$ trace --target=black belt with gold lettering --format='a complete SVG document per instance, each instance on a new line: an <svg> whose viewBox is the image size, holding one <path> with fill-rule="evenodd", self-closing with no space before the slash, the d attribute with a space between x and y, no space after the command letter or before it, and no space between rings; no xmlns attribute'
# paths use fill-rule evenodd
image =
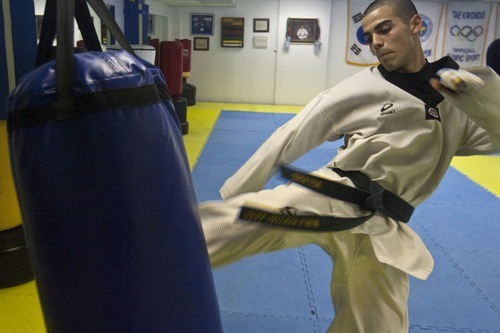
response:
<svg viewBox="0 0 500 333"><path fill-rule="evenodd" d="M331 169L341 176L350 178L356 187L352 187L309 174L289 167L282 167L281 172L284 177L314 191L336 199L359 205L362 210L370 211L368 216L344 218L343 217L312 215L291 215L264 211L257 208L243 207L240 212L239 219L244 220L258 222L270 225L294 229L312 231L338 231L350 229L360 225L370 219L376 212L380 212L395 220L407 223L412 215L414 208L398 196L372 181L365 175L357 171L345 171L335 168Z"/></svg>

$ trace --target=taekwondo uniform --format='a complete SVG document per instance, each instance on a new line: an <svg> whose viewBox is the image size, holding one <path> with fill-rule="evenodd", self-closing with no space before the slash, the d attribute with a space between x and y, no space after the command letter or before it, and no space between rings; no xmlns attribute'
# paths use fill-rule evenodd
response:
<svg viewBox="0 0 500 333"><path fill-rule="evenodd" d="M333 172L332 168L362 172L374 181L415 207L432 194L445 174L454 155L488 154L500 151L500 78L488 66L467 69L485 81L485 86L460 95L446 94L445 98L434 90L425 96L413 91L412 83L417 84L422 75L412 74L402 81L398 73L388 73L380 66L366 68L319 95L291 120L276 130L238 171L226 181L220 191L224 201L205 202L200 205L200 213L211 262L214 267L228 264L250 255L316 243L333 258L334 266L331 284L331 294L336 316L327 332L407 332L409 327L407 305L409 289L408 274L423 280L431 273L434 263L430 253L410 224L400 223L378 212L366 222L352 229L338 232L319 232L299 231L239 220L238 216L241 206L256 206L271 211L292 211L296 214L348 217L367 215L359 206L326 196L293 183L282 185L270 190L261 190L279 167L291 163L307 152L325 142L343 138L345 142L331 162L311 174L347 185L354 186L350 179ZM434 73L438 69L449 65L450 59L444 58L432 65L428 64L423 68Z"/></svg>

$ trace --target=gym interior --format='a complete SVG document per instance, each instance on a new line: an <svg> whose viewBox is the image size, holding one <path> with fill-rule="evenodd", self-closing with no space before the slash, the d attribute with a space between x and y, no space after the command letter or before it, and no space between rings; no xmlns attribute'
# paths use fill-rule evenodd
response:
<svg viewBox="0 0 500 333"><path fill-rule="evenodd" d="M130 43L158 66L158 49L175 58L166 71L177 74L167 79L182 127L182 141L186 154L197 202L220 199L219 188L273 131L297 114L314 96L369 65L371 60L350 58L349 25L355 6L371 1L318 0L105 0L106 4ZM410 309L410 332L500 332L500 290L498 286L500 244L496 238L500 231L498 220L500 212L500 155L455 157L439 189L416 211L410 223L423 239L435 259L435 270L426 282L411 278ZM311 246L251 257L212 272L222 325L225 333L324 333L335 315L330 299L329 282L333 263L321 249ZM0 332L47 332L36 283L31 277L0 289ZM45 7L45 0L2 0L3 34L8 24L25 27L19 38L29 39L30 49L21 51L14 57L27 63L22 68L26 73L33 64ZM23 226L10 170L6 113L0 113L0 233ZM489 15L484 35L480 64L485 65L487 46L500 36L500 3L496 1L476 1L477 6L487 6ZM435 5L442 10L443 19L433 25L438 35L430 50L429 60L439 59L445 52L446 9L450 3L469 3L465 1L419 1L415 4ZM330 160L342 142L329 142L302 157L293 165L312 171ZM307 20L314 25L314 38L288 43L290 18L298 21ZM2 64L2 104L20 76L16 72L14 82L7 77L13 54L7 52ZM91 11L96 30L104 49L114 40L92 8ZM196 31L193 22L198 18L207 19L212 23L209 29ZM276 176L265 186L271 188L284 181ZM5 16L8 9L13 13L25 12L25 18ZM84 39L79 31L75 29L74 42ZM228 29L238 34L223 34Z"/></svg>

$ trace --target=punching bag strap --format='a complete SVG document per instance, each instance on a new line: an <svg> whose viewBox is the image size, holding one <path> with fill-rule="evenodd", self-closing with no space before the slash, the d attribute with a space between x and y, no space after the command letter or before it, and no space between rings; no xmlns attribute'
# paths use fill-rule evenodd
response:
<svg viewBox="0 0 500 333"><path fill-rule="evenodd" d="M72 94L74 71L74 34L75 0L57 0L57 39L58 43L56 57L56 80L57 104L59 109L58 116L58 120L66 119L75 115L73 106L74 102Z"/></svg>
<svg viewBox="0 0 500 333"><path fill-rule="evenodd" d="M87 0L87 1L111 33L122 47L124 49L131 54L136 55L126 38L122 31L109 11L105 3L101 0Z"/></svg>
<svg viewBox="0 0 500 333"><path fill-rule="evenodd" d="M52 58L52 54L53 44L56 33L56 14L57 10L56 5L56 0L46 0L42 24L40 33L39 42L37 49L37 53L36 58L35 67L38 67L50 60Z"/></svg>
<svg viewBox="0 0 500 333"><path fill-rule="evenodd" d="M35 65L37 67L55 58L53 52L53 45L57 29L57 0L47 0L45 6L37 53ZM74 15L82 35L87 50L92 51L102 51L98 36L94 27L93 20L86 2L86 0L76 0Z"/></svg>
<svg viewBox="0 0 500 333"><path fill-rule="evenodd" d="M75 15L75 0L47 0L46 2L42 27L40 37L40 41L37 49L36 66L40 66L53 58L52 54L54 38L57 31L57 40L56 61L58 66L56 71L57 113L57 119L63 119L68 118L67 112L71 112L73 103L72 98L72 94L74 63L73 54L74 26L73 22Z"/></svg>
<svg viewBox="0 0 500 333"><path fill-rule="evenodd" d="M52 35L53 37L53 17L54 5L53 1L57 2L56 10L57 14L57 35L58 45L56 55L56 61L57 65L56 74L56 84L57 100L56 104L57 114L56 120L64 120L77 116L75 105L75 101L72 95L74 71L74 18L76 17L86 45L90 50L97 51L101 51L100 44L85 0L52 0L47 0L46 9L46 15L50 18L48 28L49 35L44 40L47 45ZM87 0L99 17L123 48L135 56L132 48L106 6L102 0ZM75 3L77 6L78 13L75 17ZM44 52L40 55L46 55L49 53Z"/></svg>
<svg viewBox="0 0 500 333"><path fill-rule="evenodd" d="M80 31L82 35L86 51L97 51L102 52L102 49L90 12L86 2L86 0L76 0L75 18L77 22Z"/></svg>

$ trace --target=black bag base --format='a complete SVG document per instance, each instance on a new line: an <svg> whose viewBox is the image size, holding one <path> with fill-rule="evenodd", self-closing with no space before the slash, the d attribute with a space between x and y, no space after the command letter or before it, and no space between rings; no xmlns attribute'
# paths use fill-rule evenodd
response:
<svg viewBox="0 0 500 333"><path fill-rule="evenodd" d="M194 106L196 103L196 86L193 85L188 83L186 78L183 78L182 94L181 96L187 99L187 105L190 106Z"/></svg>
<svg viewBox="0 0 500 333"><path fill-rule="evenodd" d="M34 277L29 253L24 236L24 231L22 225L14 228L0 232L0 288L8 288L23 284L32 281Z"/></svg>
<svg viewBox="0 0 500 333"><path fill-rule="evenodd" d="M189 124L187 120L187 107L188 103L187 99L181 96L175 96L177 97L173 97L172 101L174 105L179 122L180 122L182 134L184 135L188 134L189 130Z"/></svg>

